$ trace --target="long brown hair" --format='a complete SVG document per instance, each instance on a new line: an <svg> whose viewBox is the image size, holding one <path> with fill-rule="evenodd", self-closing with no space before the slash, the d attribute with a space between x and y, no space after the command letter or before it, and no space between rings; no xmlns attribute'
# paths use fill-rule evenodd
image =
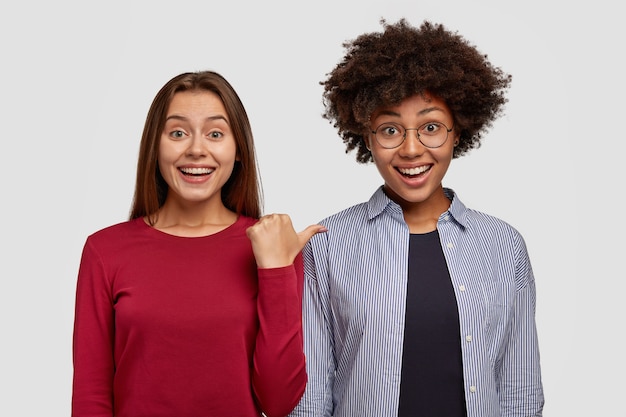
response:
<svg viewBox="0 0 626 417"><path fill-rule="evenodd" d="M164 203L168 192L168 187L159 170L157 161L160 138L164 127L168 109L174 95L181 91L205 90L217 94L223 103L233 132L240 161L236 162L232 174L223 187L221 193L222 201L227 208L239 214L259 219L262 213L262 195L251 127L246 111L236 91L224 77L214 71L184 72L168 81L155 96L147 115L141 140L137 167L136 182L132 206L130 213L130 219L147 216L152 225L156 220L155 214Z"/></svg>

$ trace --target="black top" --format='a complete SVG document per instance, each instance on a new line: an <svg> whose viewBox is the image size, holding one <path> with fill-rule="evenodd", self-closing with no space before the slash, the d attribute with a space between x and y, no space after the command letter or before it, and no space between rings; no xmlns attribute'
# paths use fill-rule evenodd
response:
<svg viewBox="0 0 626 417"><path fill-rule="evenodd" d="M410 234L407 298L405 328L398 417L466 417L466 412L462 364L460 330L457 304L446 262L443 253L437 230L426 234Z"/></svg>

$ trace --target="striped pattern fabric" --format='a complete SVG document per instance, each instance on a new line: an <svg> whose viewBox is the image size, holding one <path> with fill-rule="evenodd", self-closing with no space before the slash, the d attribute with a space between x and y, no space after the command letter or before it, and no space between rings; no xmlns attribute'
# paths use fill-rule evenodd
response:
<svg viewBox="0 0 626 417"><path fill-rule="evenodd" d="M314 236L304 249L305 283L303 313L308 382L305 394L291 416L378 417L397 416L402 358L407 280L409 233L401 208L387 197L380 186L368 202L353 206L322 221L328 232ZM440 216L437 227L456 296L459 310L463 366L468 417L541 416L544 403L535 318L535 283L524 240L514 228L497 218L466 208L451 189L443 189L452 202L449 210Z"/></svg>

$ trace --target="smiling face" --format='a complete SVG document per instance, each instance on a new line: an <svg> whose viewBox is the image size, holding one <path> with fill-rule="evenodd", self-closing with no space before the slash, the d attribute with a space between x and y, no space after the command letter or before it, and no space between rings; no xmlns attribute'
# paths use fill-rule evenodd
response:
<svg viewBox="0 0 626 417"><path fill-rule="evenodd" d="M385 182L384 189L388 196L402 207L405 212L418 210L430 212L434 217L448 209L450 203L443 193L442 182L452 159L455 142L458 138L453 129L448 135L444 143L436 148L427 148L418 139L416 128L426 125L421 132L423 142L429 143L424 135L435 131L439 123L451 128L453 124L453 117L445 102L425 92L406 98L397 106L383 107L376 109L370 119L370 130L374 132L381 124L392 123L408 129L404 141L397 147L390 149L383 147L373 132L365 136L367 145L373 156L375 164ZM383 133L392 134L396 133L392 128ZM379 137L383 139L382 132Z"/></svg>
<svg viewBox="0 0 626 417"><path fill-rule="evenodd" d="M237 155L236 144L223 103L217 95L211 92L203 90L201 91L183 91L175 94L168 108L165 125L160 140L158 154L158 167L169 188L165 205L175 202L180 205L199 204L222 208L221 189L232 174Z"/></svg>

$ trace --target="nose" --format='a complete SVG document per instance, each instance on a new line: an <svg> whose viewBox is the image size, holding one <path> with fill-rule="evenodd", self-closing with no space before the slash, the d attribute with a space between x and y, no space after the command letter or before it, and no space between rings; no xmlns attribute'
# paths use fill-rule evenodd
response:
<svg viewBox="0 0 626 417"><path fill-rule="evenodd" d="M423 154L425 147L419 139L418 130L414 128L410 128L405 130L405 138L400 148L401 154L407 156L413 156Z"/></svg>
<svg viewBox="0 0 626 417"><path fill-rule="evenodd" d="M187 149L187 154L190 156L203 156L207 154L206 140L201 134L195 133L190 136L189 145Z"/></svg>

